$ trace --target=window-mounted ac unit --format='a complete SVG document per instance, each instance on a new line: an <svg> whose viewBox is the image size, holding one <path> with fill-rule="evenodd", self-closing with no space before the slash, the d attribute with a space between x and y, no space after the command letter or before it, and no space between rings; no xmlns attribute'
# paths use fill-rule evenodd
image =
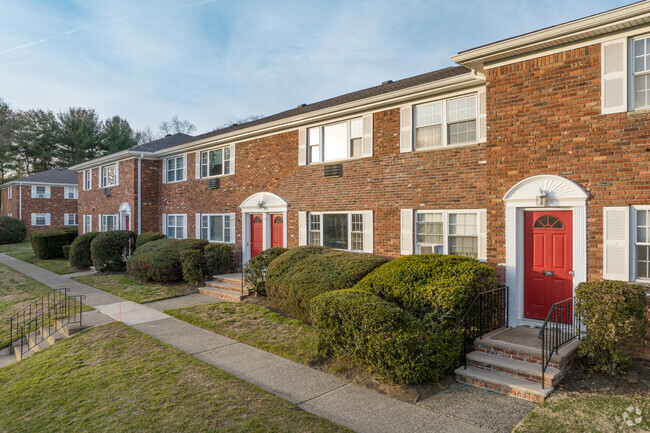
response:
<svg viewBox="0 0 650 433"><path fill-rule="evenodd" d="M45 194L37 194L37 198L45 198Z"/></svg>
<svg viewBox="0 0 650 433"><path fill-rule="evenodd" d="M109 188L104 188L103 191L104 195L107 196L111 196L111 189Z"/></svg>
<svg viewBox="0 0 650 433"><path fill-rule="evenodd" d="M220 185L220 180L219 178L215 178L213 179L208 179L207 184L207 188L210 189L218 189Z"/></svg>

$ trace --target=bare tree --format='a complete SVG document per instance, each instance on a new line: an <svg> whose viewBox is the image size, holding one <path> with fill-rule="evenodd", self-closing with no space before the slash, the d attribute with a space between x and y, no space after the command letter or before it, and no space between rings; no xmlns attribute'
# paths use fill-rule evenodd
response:
<svg viewBox="0 0 650 433"><path fill-rule="evenodd" d="M160 131L165 135L178 133L189 134L196 130L196 126L187 120L180 120L177 115L172 117L171 121L165 121L161 122L160 127Z"/></svg>
<svg viewBox="0 0 650 433"><path fill-rule="evenodd" d="M229 121L216 127L215 130L224 129L229 127L246 123L261 119L265 117L265 116L257 114L258 115L249 115L243 118L237 120L231 121Z"/></svg>
<svg viewBox="0 0 650 433"><path fill-rule="evenodd" d="M153 131L151 127L147 126L145 129L141 130L138 131L139 137L138 144L142 144L150 142L155 140L158 138L157 136Z"/></svg>

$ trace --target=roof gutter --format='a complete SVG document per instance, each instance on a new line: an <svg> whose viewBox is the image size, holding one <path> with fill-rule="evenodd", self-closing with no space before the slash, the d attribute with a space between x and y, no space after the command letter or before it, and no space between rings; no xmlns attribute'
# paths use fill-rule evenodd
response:
<svg viewBox="0 0 650 433"><path fill-rule="evenodd" d="M99 165L108 164L110 163L141 156L154 156L153 152L141 152L133 151L128 149L122 151L91 160L80 163L75 165L68 168L70 170L79 172L88 169L96 167Z"/></svg>

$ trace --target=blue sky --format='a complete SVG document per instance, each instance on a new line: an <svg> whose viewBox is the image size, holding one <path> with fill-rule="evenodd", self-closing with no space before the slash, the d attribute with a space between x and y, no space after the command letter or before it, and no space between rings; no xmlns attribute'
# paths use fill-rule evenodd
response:
<svg viewBox="0 0 650 433"><path fill-rule="evenodd" d="M632 3L612 0L386 1L317 1L138 0L0 1L0 96L15 109L47 108L58 112L72 106L94 108L103 119L118 113L139 130L149 126L157 132L159 123L176 115L195 124L199 133L250 115L269 115L293 107L376 85L387 79L395 80L453 65L449 56L465 49Z"/></svg>

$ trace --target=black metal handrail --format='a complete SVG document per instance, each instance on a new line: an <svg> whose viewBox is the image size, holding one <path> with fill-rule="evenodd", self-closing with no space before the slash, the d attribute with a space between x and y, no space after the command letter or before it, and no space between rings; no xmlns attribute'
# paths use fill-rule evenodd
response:
<svg viewBox="0 0 650 433"><path fill-rule="evenodd" d="M48 338L63 327L70 324L77 323L81 326L83 325L82 315L83 311L83 299L85 299L85 295L72 295L64 298L50 308L37 314L31 321L22 325L20 329L20 348L22 357L28 351ZM33 337L29 337L33 332Z"/></svg>
<svg viewBox="0 0 650 433"><path fill-rule="evenodd" d="M572 297L554 304L551 308L543 325L539 333L539 337L542 341L542 388L544 388L544 383L545 373L550 363L554 352L558 355L560 346L561 347L577 338L580 339L581 321L579 315L575 313L575 306L576 298Z"/></svg>
<svg viewBox="0 0 650 433"><path fill-rule="evenodd" d="M4 321L9 324L9 332L8 336L4 338L0 338L0 349L8 345L22 337L20 330L25 323L31 322L33 318L44 311L46 311L66 297L70 289L65 288L61 289L54 289L43 296L33 301L25 307Z"/></svg>
<svg viewBox="0 0 650 433"><path fill-rule="evenodd" d="M477 338L482 338L483 335L496 329L507 326L508 320L508 286L501 286L499 288L477 294L466 312L461 319L464 326L464 341L463 360L464 368L467 369L467 358L468 348L473 346L473 341Z"/></svg>

